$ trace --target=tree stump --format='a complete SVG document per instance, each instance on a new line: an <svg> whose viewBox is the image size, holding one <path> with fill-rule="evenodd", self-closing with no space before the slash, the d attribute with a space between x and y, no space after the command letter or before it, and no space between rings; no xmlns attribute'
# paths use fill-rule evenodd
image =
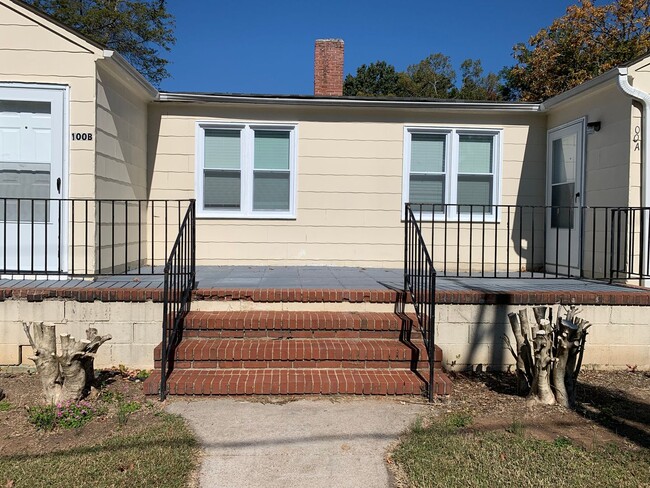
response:
<svg viewBox="0 0 650 488"><path fill-rule="evenodd" d="M56 335L56 326L42 322L23 323L23 327L35 355L29 358L34 361L42 386L45 401L50 404L55 404L69 400L79 400L88 394L94 380L94 357L101 344L113 338L109 335L99 336L96 329L90 328L86 330L87 339L83 340L78 340L68 334L60 334L61 354L57 356Z"/></svg>
<svg viewBox="0 0 650 488"><path fill-rule="evenodd" d="M557 310L555 323L553 319L553 310L549 307L533 307L534 323L530 320L529 309L523 309L516 313L510 313L508 317L515 338L516 348L512 346L510 340L505 336L506 344L516 360L517 383L518 393L527 395L529 403L556 404L569 408L575 406L577 376L580 372L588 328L592 325L578 316L580 311L576 306L564 307L565 317L561 317L561 308Z"/></svg>

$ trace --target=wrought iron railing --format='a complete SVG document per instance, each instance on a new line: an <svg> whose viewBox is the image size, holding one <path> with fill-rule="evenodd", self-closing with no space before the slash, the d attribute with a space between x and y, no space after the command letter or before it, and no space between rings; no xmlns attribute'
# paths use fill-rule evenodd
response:
<svg viewBox="0 0 650 488"><path fill-rule="evenodd" d="M435 306L436 272L420 227L422 220L422 215L416 218L411 205L407 203L405 207L405 236L404 259L404 291L411 300L418 320L418 324L423 337L428 356L429 373L427 390L429 401L433 401L435 384L434 372L435 354Z"/></svg>
<svg viewBox="0 0 650 488"><path fill-rule="evenodd" d="M0 197L0 275L19 276L48 276L57 275L73 277L115 276L129 274L140 275L144 274L161 275L173 240L176 236L189 200L69 199L23 198Z"/></svg>
<svg viewBox="0 0 650 488"><path fill-rule="evenodd" d="M610 281L621 280L638 280L638 285L643 286L645 280L650 280L650 243L648 237L650 226L650 208L636 207L611 209L611 225L612 229L610 251Z"/></svg>
<svg viewBox="0 0 650 488"><path fill-rule="evenodd" d="M649 209L635 208L509 205L436 205L411 203L410 207L426 242L434 265L442 277L521 278L565 278L570 277L603 280L627 280L648 278L648 244L647 240Z"/></svg>
<svg viewBox="0 0 650 488"><path fill-rule="evenodd" d="M161 370L160 399L164 400L167 394L167 378L173 369L174 353L175 349L182 338L184 319L190 309L192 294L196 281L196 250L195 201L192 200L186 212L164 268L163 329L161 351Z"/></svg>

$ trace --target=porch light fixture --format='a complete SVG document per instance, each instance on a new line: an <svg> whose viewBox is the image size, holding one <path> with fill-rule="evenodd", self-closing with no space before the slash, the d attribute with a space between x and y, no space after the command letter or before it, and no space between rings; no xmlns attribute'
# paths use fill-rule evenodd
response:
<svg viewBox="0 0 650 488"><path fill-rule="evenodd" d="M601 127L601 123L600 121L597 121L593 122L588 122L586 126L587 130L586 129L587 134L592 134L596 132L599 132Z"/></svg>

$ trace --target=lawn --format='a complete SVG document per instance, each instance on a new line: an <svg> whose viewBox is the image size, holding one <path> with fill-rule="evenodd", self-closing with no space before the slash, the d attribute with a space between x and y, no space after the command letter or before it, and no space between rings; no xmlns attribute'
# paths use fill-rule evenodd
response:
<svg viewBox="0 0 650 488"><path fill-rule="evenodd" d="M534 487L627 487L650 486L650 374L635 372L613 372L607 373L585 372L582 384L578 411L574 412L555 407L526 407L524 400L512 393L509 375L477 375L456 378L454 385L458 390L447 403L433 405L404 436L389 457L389 463L396 478L396 485L406 487L493 487L499 486Z"/></svg>
<svg viewBox="0 0 650 488"><path fill-rule="evenodd" d="M198 460L198 449L193 435L181 418L165 413L159 403L144 398L140 383L132 381L125 375L115 372L105 377L105 383L97 397L75 409L68 409L70 415L57 415L57 409L51 410L39 408L38 383L32 374L0 375L0 384L7 394L7 399L0 402L0 487L57 487L61 486L98 487L185 487L193 483ZM81 413L92 413L86 418Z"/></svg>

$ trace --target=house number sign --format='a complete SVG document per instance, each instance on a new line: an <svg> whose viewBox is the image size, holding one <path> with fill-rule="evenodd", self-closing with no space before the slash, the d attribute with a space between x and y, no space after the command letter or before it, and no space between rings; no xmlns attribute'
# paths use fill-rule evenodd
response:
<svg viewBox="0 0 650 488"><path fill-rule="evenodd" d="M73 142L74 141L92 141L93 139L93 134L91 133L86 133L74 132L71 134Z"/></svg>
<svg viewBox="0 0 650 488"><path fill-rule="evenodd" d="M634 151L639 151L640 149L641 132L639 126L635 126L634 131L633 141L634 143Z"/></svg>

